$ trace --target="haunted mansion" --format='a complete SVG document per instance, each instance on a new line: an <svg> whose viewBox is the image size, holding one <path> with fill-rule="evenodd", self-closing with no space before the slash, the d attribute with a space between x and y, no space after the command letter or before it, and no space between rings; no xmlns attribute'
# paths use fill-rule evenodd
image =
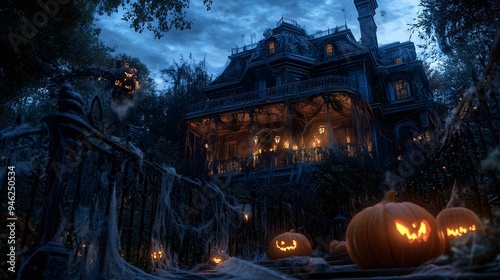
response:
<svg viewBox="0 0 500 280"><path fill-rule="evenodd" d="M397 42L385 45L378 45L374 17L377 6L377 0L355 0L362 38L358 42L346 25L309 35L296 21L281 17L275 28L265 30L263 39L254 44L232 49L229 63L224 70L204 91L208 101L192 104L185 115L186 135L185 149L187 157L203 160L208 174L233 174L241 172L256 172L260 170L289 171L301 163L310 164L320 163L330 157L362 157L377 160L396 159L407 152L413 142L425 142L430 140L434 128L430 119L431 92L421 61L417 59L414 43L410 42Z"/></svg>

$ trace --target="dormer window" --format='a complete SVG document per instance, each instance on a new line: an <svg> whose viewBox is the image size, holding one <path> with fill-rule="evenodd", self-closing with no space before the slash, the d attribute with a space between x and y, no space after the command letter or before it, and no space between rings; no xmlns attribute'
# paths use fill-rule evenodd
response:
<svg viewBox="0 0 500 280"><path fill-rule="evenodd" d="M395 101L396 101L408 99L410 96L410 94L407 81L400 79L402 80L397 80L393 82L393 86L395 97L394 95Z"/></svg>
<svg viewBox="0 0 500 280"><path fill-rule="evenodd" d="M274 41L270 41L268 44L268 50L269 54L274 54L275 52L275 45Z"/></svg>
<svg viewBox="0 0 500 280"><path fill-rule="evenodd" d="M397 57L395 61L396 64L401 64L403 61L401 57Z"/></svg>
<svg viewBox="0 0 500 280"><path fill-rule="evenodd" d="M326 56L329 57L333 56L333 47L331 43L327 43L329 44L326 44L325 49Z"/></svg>

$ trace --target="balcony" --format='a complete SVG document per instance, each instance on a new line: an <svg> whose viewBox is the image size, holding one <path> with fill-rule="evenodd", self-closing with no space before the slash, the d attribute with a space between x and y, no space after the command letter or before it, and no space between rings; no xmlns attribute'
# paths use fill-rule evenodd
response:
<svg viewBox="0 0 500 280"><path fill-rule="evenodd" d="M282 101L286 99L300 99L334 90L342 90L354 93L358 92L358 86L354 80L344 76L337 76L331 75L287 84L260 90L228 96L194 104L187 108L186 117L191 117L228 111L239 109L244 105L245 107L258 105L270 102L275 102Z"/></svg>

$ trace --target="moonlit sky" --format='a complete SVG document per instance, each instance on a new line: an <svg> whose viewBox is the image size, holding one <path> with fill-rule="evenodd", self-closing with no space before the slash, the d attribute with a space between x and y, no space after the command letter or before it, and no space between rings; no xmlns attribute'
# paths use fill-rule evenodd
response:
<svg viewBox="0 0 500 280"><path fill-rule="evenodd" d="M215 74L221 72L231 53L231 48L251 44L263 39L264 29L276 27L276 22L283 17L294 20L310 34L336 27L346 23L356 39L360 39L358 16L353 0L317 0L301 1L279 0L270 1L260 0L214 0L211 10L207 11L202 0L191 0L191 4L187 12L187 19L192 20L194 24L191 29L182 31L172 30L167 33L160 39L154 39L153 33L146 30L142 33L138 33L129 27L129 23L121 20L121 14L117 13L110 16L101 16L95 25L102 30L101 39L110 46L116 47L116 53L124 53L138 58L149 68L158 84L159 91L166 86L159 76L159 70L165 68L169 62L180 61L181 55L187 59L191 53L193 57L197 62L205 58L208 70ZM402 0L398 1L378 0L378 6L375 17L379 45L400 41L404 42L410 39L409 25L415 22L419 0ZM416 35L411 38L417 44Z"/></svg>

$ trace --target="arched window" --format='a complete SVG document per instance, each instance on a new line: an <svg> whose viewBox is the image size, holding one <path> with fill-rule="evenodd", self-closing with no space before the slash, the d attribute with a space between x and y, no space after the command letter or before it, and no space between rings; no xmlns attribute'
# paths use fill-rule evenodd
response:
<svg viewBox="0 0 500 280"><path fill-rule="evenodd" d="M404 100L409 98L410 97L410 93L407 81L402 79L401 79L393 82L394 97L394 101Z"/></svg>
<svg viewBox="0 0 500 280"><path fill-rule="evenodd" d="M268 50L269 54L274 54L275 52L275 45L274 41L269 41L268 46Z"/></svg>
<svg viewBox="0 0 500 280"><path fill-rule="evenodd" d="M329 44L326 44L325 49L325 53L327 57L329 57L333 56L333 47L331 43L327 43Z"/></svg>

